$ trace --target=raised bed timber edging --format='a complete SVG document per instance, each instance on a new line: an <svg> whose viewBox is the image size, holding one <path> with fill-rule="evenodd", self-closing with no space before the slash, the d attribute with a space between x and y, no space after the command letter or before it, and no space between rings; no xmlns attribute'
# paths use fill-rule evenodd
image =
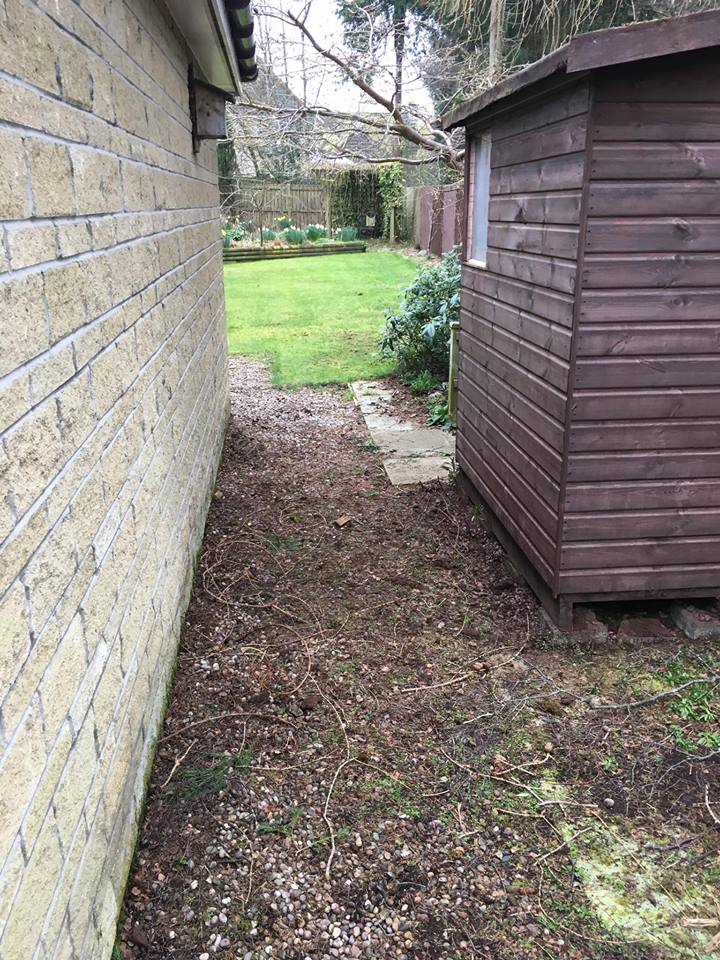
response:
<svg viewBox="0 0 720 960"><path fill-rule="evenodd" d="M312 247L239 249L227 248L223 250L223 262L239 262L263 260L285 259L345 253L358 253L366 251L367 243L360 241L314 246Z"/></svg>

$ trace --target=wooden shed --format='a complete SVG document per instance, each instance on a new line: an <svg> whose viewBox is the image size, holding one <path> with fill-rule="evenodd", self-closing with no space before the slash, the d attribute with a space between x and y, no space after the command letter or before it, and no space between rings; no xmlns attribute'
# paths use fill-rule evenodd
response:
<svg viewBox="0 0 720 960"><path fill-rule="evenodd" d="M457 455L462 480L489 508L493 526L558 624L569 625L575 602L604 599L720 596L720 11L589 33L454 110L444 119L444 128L466 127L466 234L463 253Z"/></svg>

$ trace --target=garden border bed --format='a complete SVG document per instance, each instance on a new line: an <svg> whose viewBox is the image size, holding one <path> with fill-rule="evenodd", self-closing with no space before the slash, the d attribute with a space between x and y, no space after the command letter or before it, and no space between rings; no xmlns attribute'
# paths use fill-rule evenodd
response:
<svg viewBox="0 0 720 960"><path fill-rule="evenodd" d="M315 256L345 253L355 253L366 252L367 244L363 241L351 241L351 242L328 244L311 247L281 248L259 248L255 249L227 248L223 250L223 262L240 262L264 260L287 259L309 256Z"/></svg>

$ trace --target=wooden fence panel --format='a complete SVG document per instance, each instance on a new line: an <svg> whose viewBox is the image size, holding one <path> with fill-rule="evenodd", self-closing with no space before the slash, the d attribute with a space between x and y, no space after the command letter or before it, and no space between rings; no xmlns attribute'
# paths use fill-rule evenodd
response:
<svg viewBox="0 0 720 960"><path fill-rule="evenodd" d="M223 217L252 222L256 227L275 228L279 217L289 217L295 227L304 228L311 224L325 224L326 214L326 193L324 184L320 180L286 183L244 178L237 183L232 191L223 195L222 203Z"/></svg>
<svg viewBox="0 0 720 960"><path fill-rule="evenodd" d="M462 184L452 184L438 187L423 187L417 190L416 199L415 232L414 237L416 246L437 255L450 251L455 244L461 243L463 231L464 213L464 192Z"/></svg>

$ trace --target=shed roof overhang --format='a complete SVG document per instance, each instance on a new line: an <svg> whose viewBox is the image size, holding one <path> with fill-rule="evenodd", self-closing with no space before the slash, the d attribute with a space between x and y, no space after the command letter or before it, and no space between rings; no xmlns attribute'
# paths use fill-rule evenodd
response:
<svg viewBox="0 0 720 960"><path fill-rule="evenodd" d="M257 76L257 69L253 36L254 26L251 0L170 0L166 0L169 11L191 50L203 79L209 84L230 94L239 93L240 83L254 80Z"/></svg>
<svg viewBox="0 0 720 960"><path fill-rule="evenodd" d="M686 16L651 21L597 31L580 35L552 53L463 103L442 117L442 128L447 130L483 119L483 115L499 110L502 101L523 91L531 92L528 88L555 75L581 74L599 68L712 47L720 45L720 9Z"/></svg>

